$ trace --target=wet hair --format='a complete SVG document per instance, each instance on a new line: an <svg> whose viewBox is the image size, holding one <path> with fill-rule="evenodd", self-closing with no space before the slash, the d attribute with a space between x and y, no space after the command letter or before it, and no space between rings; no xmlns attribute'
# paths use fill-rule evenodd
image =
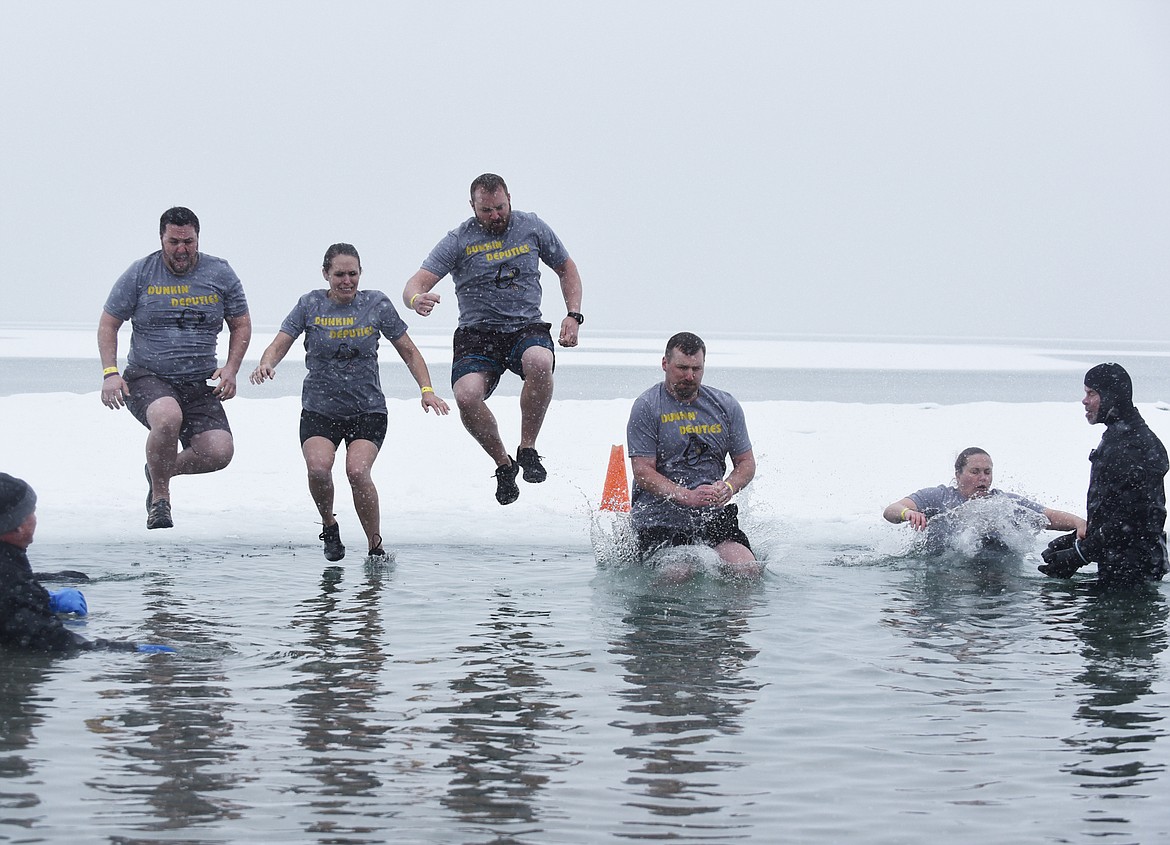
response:
<svg viewBox="0 0 1170 845"><path fill-rule="evenodd" d="M673 349L677 349L684 355L692 356L701 353L705 355L706 349L705 344L700 337L690 332L679 332L671 337L666 344L665 355L669 358L670 354Z"/></svg>
<svg viewBox="0 0 1170 845"><path fill-rule="evenodd" d="M323 263L323 270L327 272L330 270L333 259L340 255L344 255L353 257L358 261L359 271L361 268L361 262L360 257L356 249L353 245L346 243L335 243L328 248L324 256Z"/></svg>
<svg viewBox="0 0 1170 845"><path fill-rule="evenodd" d="M183 207L172 207L163 213L160 218L160 226L159 231L160 237L164 234L167 226L172 225L178 227L192 226L196 234L199 235L200 227L198 218L190 209Z"/></svg>
<svg viewBox="0 0 1170 845"><path fill-rule="evenodd" d="M488 194L492 194L501 188L508 195L508 188L502 177L491 173L484 173L476 178L471 184L470 189L470 195L473 202L476 189L481 190Z"/></svg>
<svg viewBox="0 0 1170 845"><path fill-rule="evenodd" d="M990 454L980 447L968 447L959 453L955 461L955 471L956 475L962 472L971 457L975 455L985 455L990 459Z"/></svg>
<svg viewBox="0 0 1170 845"><path fill-rule="evenodd" d="M1100 397L1100 404L1097 421L1104 422L1127 417L1134 410L1132 381L1128 373L1119 363L1102 363L1091 368L1084 377L1084 386L1097 392Z"/></svg>

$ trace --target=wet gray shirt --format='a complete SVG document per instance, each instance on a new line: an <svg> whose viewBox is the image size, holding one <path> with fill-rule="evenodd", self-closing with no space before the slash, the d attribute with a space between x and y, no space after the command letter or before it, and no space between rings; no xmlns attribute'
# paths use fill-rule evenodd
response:
<svg viewBox="0 0 1170 845"><path fill-rule="evenodd" d="M492 235L473 217L451 232L435 247L421 265L422 269L441 277L451 273L459 305L459 326L502 331L516 331L541 320L540 304L542 295L539 261L555 269L562 267L569 257L565 247L549 227L534 214L512 210L507 230L501 235Z"/></svg>
<svg viewBox="0 0 1170 845"><path fill-rule="evenodd" d="M654 457L657 470L670 480L689 489L720 480L725 474L727 457L742 454L752 449L742 408L737 400L729 393L702 385L694 401L687 403L674 399L667 391L663 382L646 391L635 400L627 427L627 447L630 457ZM656 526L685 528L691 526L697 516L709 515L715 508L689 508L642 489L635 483L631 498L631 515L636 529Z"/></svg>
<svg viewBox="0 0 1170 845"><path fill-rule="evenodd" d="M209 378L217 367L217 339L226 317L239 317L249 312L241 282L225 260L200 252L195 268L183 276L176 276L164 265L161 250L133 263L116 282L104 306L105 312L123 321L130 320L133 327L127 361L173 381L200 381Z"/></svg>
<svg viewBox="0 0 1170 845"><path fill-rule="evenodd" d="M385 293L375 290L359 290L351 304L341 305L328 298L326 290L318 289L305 294L282 323L280 331L295 338L303 333L308 373L303 383L301 404L305 410L336 419L348 419L367 413L386 413L387 408L379 377L378 362L379 336L395 341L406 333L407 326Z"/></svg>
<svg viewBox="0 0 1170 845"><path fill-rule="evenodd" d="M917 509L925 514L928 518L961 506L969 500L963 498L955 486L941 485L922 489L907 496L914 502ZM1025 508L1043 514L1044 506L1016 494L992 488L987 496L1000 496L1013 501Z"/></svg>

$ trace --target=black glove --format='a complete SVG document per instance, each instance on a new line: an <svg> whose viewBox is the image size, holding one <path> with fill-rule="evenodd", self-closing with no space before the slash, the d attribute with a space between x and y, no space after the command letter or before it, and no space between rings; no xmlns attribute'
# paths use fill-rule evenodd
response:
<svg viewBox="0 0 1170 845"><path fill-rule="evenodd" d="M1060 536L1051 541L1041 556L1046 563L1050 561L1050 556L1054 553L1074 548L1077 539L1077 535L1075 531L1071 532Z"/></svg>
<svg viewBox="0 0 1170 845"><path fill-rule="evenodd" d="M1079 545L1075 532L1054 539L1041 554L1044 564L1038 567L1039 571L1050 577L1061 578L1071 578L1073 574L1088 562L1080 552Z"/></svg>

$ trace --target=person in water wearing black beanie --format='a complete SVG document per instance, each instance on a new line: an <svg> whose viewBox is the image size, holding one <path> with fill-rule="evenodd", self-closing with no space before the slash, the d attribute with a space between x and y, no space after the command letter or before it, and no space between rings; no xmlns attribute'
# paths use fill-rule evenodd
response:
<svg viewBox="0 0 1170 845"><path fill-rule="evenodd" d="M1161 579L1168 569L1165 523L1167 513L1164 479L1170 467L1166 449L1134 406L1132 380L1124 368L1116 363L1102 363L1089 370L1084 377L1085 397L1082 402L1088 422L1107 426L1098 447L1090 453L1091 468L1087 502L1087 530L1082 541L1069 534L1054 540L1042 555L1045 562L1039 570L1052 577L1068 578L1084 565L1095 561L1102 584L1126 586Z"/></svg>
<svg viewBox="0 0 1170 845"><path fill-rule="evenodd" d="M171 647L109 640L88 640L67 628L58 617L58 613L86 614L87 610L82 593L72 589L51 593L40 584L32 570L26 552L34 537L37 523L36 508L37 497L30 484L0 471L0 648L48 652L72 652L97 648L148 652L175 651Z"/></svg>

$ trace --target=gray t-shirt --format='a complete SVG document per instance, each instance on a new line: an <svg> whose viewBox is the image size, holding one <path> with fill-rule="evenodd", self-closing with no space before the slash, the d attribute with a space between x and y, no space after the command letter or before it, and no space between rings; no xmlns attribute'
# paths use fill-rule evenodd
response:
<svg viewBox="0 0 1170 845"><path fill-rule="evenodd" d="M742 408L730 393L701 385L693 402L681 402L671 397L662 382L646 391L635 400L627 427L627 447L630 457L654 457L657 470L670 480L689 489L718 481L725 474L727 457L742 454L752 449ZM653 526L689 528L695 521L707 518L716 508L689 508L644 490L635 483L631 498L631 518L637 529Z"/></svg>
<svg viewBox="0 0 1170 845"><path fill-rule="evenodd" d="M304 294L282 324L280 331L295 338L304 333L308 374L303 382L302 405L305 410L336 419L348 419L367 413L386 413L387 408L379 377L378 362L379 335L393 341L406 334L407 326L385 293L375 290L359 290L351 303L344 305L336 303L327 296L327 291L319 289Z"/></svg>
<svg viewBox="0 0 1170 845"><path fill-rule="evenodd" d="M969 500L963 498L955 486L938 485L940 486L921 489L907 496L915 503L918 510L922 512L929 518L961 506ZM1027 509L1043 514L1044 506L1016 494L991 488L987 496L1000 496L1013 501Z"/></svg>
<svg viewBox="0 0 1170 845"><path fill-rule="evenodd" d="M540 304L542 295L539 261L555 269L564 265L569 256L564 246L548 225L533 214L512 210L507 230L501 235L490 234L473 216L438 243L421 265L423 269L440 277L452 274L460 311L459 326L511 332L541 320Z"/></svg>
<svg viewBox="0 0 1170 845"><path fill-rule="evenodd" d="M174 381L200 381L209 378L217 366L216 347L225 317L231 318L248 314L248 308L241 282L225 260L200 252L195 268L183 276L175 276L165 267L161 250L133 263L116 282L104 306L105 311L119 320L131 320L132 328L128 362Z"/></svg>

